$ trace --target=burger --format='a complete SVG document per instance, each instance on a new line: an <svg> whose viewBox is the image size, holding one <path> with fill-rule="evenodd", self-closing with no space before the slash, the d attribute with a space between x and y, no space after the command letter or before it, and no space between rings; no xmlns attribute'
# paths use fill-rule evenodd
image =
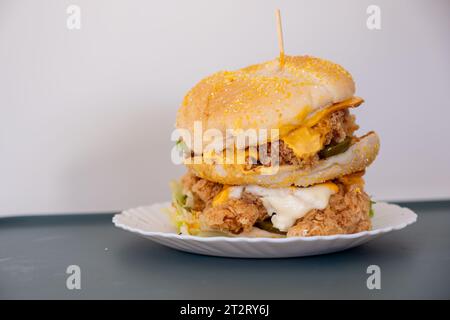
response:
<svg viewBox="0 0 450 320"><path fill-rule="evenodd" d="M350 110L359 106L365 101L355 95L355 84L350 74L341 66L326 60L308 56L285 56L283 63L277 59L232 71L221 71L204 78L187 93L177 114L176 125L179 135L176 144L188 171L179 181L171 183L173 196L171 217L180 234L204 236L275 237L304 237L355 233L371 229L372 201L365 191L363 177L366 169L373 161L379 152L379 138L374 131L361 136L354 135L358 127Z"/></svg>

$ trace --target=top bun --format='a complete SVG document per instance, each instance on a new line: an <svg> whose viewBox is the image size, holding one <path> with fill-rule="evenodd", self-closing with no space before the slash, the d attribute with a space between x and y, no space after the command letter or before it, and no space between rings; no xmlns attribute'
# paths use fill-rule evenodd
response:
<svg viewBox="0 0 450 320"><path fill-rule="evenodd" d="M355 84L350 74L341 66L326 60L308 56L286 56L282 68L278 59L273 60L234 71L224 71L218 72L202 80L187 93L177 115L176 127L189 130L193 136L194 121L200 121L202 125L202 130L217 129L222 133L225 138L226 129L276 129L291 128L300 126L304 120L319 110L336 103L352 98L355 91Z"/></svg>

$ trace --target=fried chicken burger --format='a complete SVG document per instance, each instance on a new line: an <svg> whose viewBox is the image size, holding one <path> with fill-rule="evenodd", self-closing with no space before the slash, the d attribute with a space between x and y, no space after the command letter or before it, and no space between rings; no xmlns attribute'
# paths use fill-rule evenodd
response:
<svg viewBox="0 0 450 320"><path fill-rule="evenodd" d="M364 99L354 96L355 84L350 74L340 66L322 59L306 56L286 56L282 65L278 59L232 71L218 72L204 79L188 92L177 114L176 128L186 134L180 136L177 145L182 151L187 172L179 181L173 183L173 220L181 234L212 236L216 235L258 237L282 237L348 234L371 229L371 200L364 190L363 173L376 157L379 149L379 138L373 131L359 137L354 134L358 127L350 110L361 105ZM199 129L203 134L197 139Z"/></svg>

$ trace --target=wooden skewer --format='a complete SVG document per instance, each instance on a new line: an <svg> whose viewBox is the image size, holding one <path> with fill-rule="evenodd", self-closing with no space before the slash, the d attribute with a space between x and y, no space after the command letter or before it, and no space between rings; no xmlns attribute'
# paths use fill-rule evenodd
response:
<svg viewBox="0 0 450 320"><path fill-rule="evenodd" d="M276 13L277 29L278 40L278 44L280 52L279 60L280 62L280 67L283 67L285 59L284 48L284 43L283 39L282 26L280 10L278 8L275 13Z"/></svg>

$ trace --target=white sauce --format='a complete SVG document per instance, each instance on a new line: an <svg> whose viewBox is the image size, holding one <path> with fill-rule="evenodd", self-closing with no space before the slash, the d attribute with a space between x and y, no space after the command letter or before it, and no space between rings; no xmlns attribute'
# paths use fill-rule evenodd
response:
<svg viewBox="0 0 450 320"><path fill-rule="evenodd" d="M229 197L232 198L238 199L241 198L242 193L244 188L243 186L234 186L229 188Z"/></svg>
<svg viewBox="0 0 450 320"><path fill-rule="evenodd" d="M271 219L273 226L282 231L287 231L298 219L302 217L311 210L316 209L322 210L328 206L330 196L337 191L332 185L322 184L304 188L264 188L259 186L253 185L245 187L246 191L255 195L260 196L263 204L268 212L272 217Z"/></svg>

